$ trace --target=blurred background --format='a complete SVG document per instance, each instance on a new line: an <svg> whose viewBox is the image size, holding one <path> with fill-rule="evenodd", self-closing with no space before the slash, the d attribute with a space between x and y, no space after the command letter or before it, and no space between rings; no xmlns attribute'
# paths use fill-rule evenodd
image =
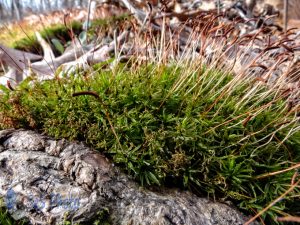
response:
<svg viewBox="0 0 300 225"><path fill-rule="evenodd" d="M29 15L39 13L46 13L61 9L77 8L82 7L86 7L88 3L88 0L0 0L0 18L1 22L4 22L12 20L19 20Z"/></svg>
<svg viewBox="0 0 300 225"><path fill-rule="evenodd" d="M89 0L0 0L0 22L5 22L15 20L19 20L27 16L32 14L47 13L58 10L76 8L87 7ZM197 3L198 7L204 10L210 10L217 7L218 3L220 6L228 4L228 2L248 2L248 4L255 4L255 11L259 12L263 10L277 10L283 17L284 11L284 3L286 2L288 6L288 19L293 20L300 19L300 0L170 0L176 2L189 2L193 4ZM95 2L99 2L110 2L105 0L99 0ZM143 0L135 0L135 2L143 2Z"/></svg>

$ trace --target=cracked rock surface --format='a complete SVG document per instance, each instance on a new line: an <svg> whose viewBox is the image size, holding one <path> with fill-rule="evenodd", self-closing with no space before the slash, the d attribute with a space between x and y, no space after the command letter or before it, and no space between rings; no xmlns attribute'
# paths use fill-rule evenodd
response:
<svg viewBox="0 0 300 225"><path fill-rule="evenodd" d="M14 218L27 218L34 224L59 224L66 218L74 223L81 222L86 222L95 217L99 211L108 209L112 224L150 225L154 224L175 225L210 225L214 224L227 225L242 224L248 219L235 209L225 204L210 201L205 198L200 198L189 192L174 189L170 190L165 189L160 192L155 192L143 189L125 175L117 170L104 156L81 143L62 140L56 140L31 131L11 129L0 131L0 194Z"/></svg>

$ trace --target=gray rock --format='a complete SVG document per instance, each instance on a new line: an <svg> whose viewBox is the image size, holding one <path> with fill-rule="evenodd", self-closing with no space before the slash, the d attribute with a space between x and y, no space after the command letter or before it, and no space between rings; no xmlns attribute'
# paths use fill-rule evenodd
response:
<svg viewBox="0 0 300 225"><path fill-rule="evenodd" d="M87 221L94 217L99 211L108 209L113 224L127 224L138 225L143 224L198 225L225 225L242 224L248 219L235 209L225 204L214 202L204 198L200 198L189 192L174 189L170 190L165 189L159 192L152 191L141 188L125 175L117 170L103 155L90 149L83 144L64 140L55 140L32 131L18 130L5 130L0 132L0 196L4 199L11 214L16 218L27 218L34 224L57 224L62 222L65 217L74 222L82 222Z"/></svg>

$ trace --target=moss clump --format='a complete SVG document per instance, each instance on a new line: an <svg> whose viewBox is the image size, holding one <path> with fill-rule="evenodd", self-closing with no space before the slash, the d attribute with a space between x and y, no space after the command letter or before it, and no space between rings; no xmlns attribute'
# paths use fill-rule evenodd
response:
<svg viewBox="0 0 300 225"><path fill-rule="evenodd" d="M72 39L71 38L70 29L76 35L78 35L82 30L82 24L74 21L67 28L65 25L61 24L53 25L44 29L40 31L41 36L49 43L51 43L51 39L56 38L54 39L58 39L61 43L65 44ZM33 34L31 35L26 37L15 41L12 46L13 48L38 54L42 54L42 49L36 38L37 37ZM53 47L52 49L57 56L60 53Z"/></svg>
<svg viewBox="0 0 300 225"><path fill-rule="evenodd" d="M63 24L55 24L43 29L30 26L26 23L18 26L17 24L12 26L10 28L6 27L3 32L0 36L0 42L5 45L10 46L17 49L34 53L42 55L42 49L35 36L34 31L40 30L40 34L47 42L51 44L52 49L56 56L60 55L62 53L53 45L52 40L55 39L66 47L71 40L71 30L75 35L79 37L82 42L86 41L87 36L91 41L96 37L100 37L110 35L112 39L114 30L123 26L127 20L131 18L128 14L120 14L122 15L109 17L105 19L96 19L91 22L91 26L89 29L88 34L85 33L82 28L82 23L75 21L71 22L67 27Z"/></svg>
<svg viewBox="0 0 300 225"><path fill-rule="evenodd" d="M3 88L0 109L0 124L2 128L19 127L38 129L58 138L66 138L84 141L109 157L143 185L168 185L191 189L197 193L224 200L231 200L238 204L241 209L251 213L259 211L287 190L294 174L292 170L273 176L268 176L258 179L260 175L286 169L300 160L300 152L299 133L293 132L299 121L295 119L296 110L287 108L284 98L276 92L258 84L255 80L234 79L231 75L197 65L181 62L181 66L166 66L150 65L137 67L124 65L112 70L100 70L92 77L66 77L29 85L29 80L25 80L14 92ZM263 215L268 224L275 223L275 216L284 211L295 215L300 190L297 188L283 200L279 202Z"/></svg>
<svg viewBox="0 0 300 225"><path fill-rule="evenodd" d="M92 31L103 28L109 28L111 27L113 29L117 27L119 27L120 23L122 23L127 20L131 18L131 16L126 13L125 13L118 16L112 16L105 19L97 19L93 20L91 24L91 28L90 28Z"/></svg>

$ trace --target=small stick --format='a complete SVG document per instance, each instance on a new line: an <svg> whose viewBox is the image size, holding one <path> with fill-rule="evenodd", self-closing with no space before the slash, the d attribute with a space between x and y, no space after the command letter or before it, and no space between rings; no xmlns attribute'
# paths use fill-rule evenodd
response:
<svg viewBox="0 0 300 225"><path fill-rule="evenodd" d="M271 176L277 175L283 173L288 172L288 171L300 168L300 163L298 164L297 164L286 169L270 173L268 173L261 175L257 176L256 179L260 179L265 178Z"/></svg>
<svg viewBox="0 0 300 225"><path fill-rule="evenodd" d="M300 223L300 217L291 216L287 216L285 217L281 217L277 218L277 221L282 222L293 222Z"/></svg>

